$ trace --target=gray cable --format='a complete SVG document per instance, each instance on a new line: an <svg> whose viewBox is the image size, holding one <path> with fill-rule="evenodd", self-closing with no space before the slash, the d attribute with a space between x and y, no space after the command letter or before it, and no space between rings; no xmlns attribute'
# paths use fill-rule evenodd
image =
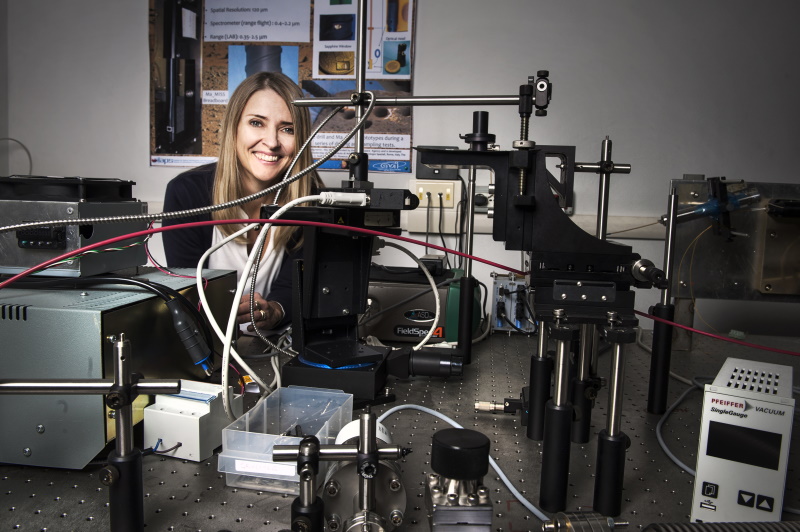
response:
<svg viewBox="0 0 800 532"><path fill-rule="evenodd" d="M0 141L8 141L15 142L21 146L26 153L29 161L29 166L28 175L32 175L32 171L33 167L32 158L31 154L28 148L20 141L14 138L8 137L0 138Z"/></svg>
<svg viewBox="0 0 800 532"><path fill-rule="evenodd" d="M376 99L371 92L365 91L370 97L370 102L367 111L361 119L347 135L332 149L322 158L293 176L257 193L221 204L198 208L164 213L162 213L79 219L66 219L50 221L33 222L0 227L0 233L43 226L53 227L141 221L151 222L152 221L195 216L241 205L262 197L295 181L314 170L328 160L346 144L358 131L370 115ZM318 131L318 127L314 134Z"/></svg>

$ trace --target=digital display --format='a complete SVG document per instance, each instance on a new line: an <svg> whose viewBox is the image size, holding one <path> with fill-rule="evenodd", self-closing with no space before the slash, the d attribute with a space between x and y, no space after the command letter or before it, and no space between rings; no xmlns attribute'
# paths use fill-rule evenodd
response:
<svg viewBox="0 0 800 532"><path fill-rule="evenodd" d="M709 421L706 455L714 457L777 471L779 467L782 438L781 434L713 421Z"/></svg>

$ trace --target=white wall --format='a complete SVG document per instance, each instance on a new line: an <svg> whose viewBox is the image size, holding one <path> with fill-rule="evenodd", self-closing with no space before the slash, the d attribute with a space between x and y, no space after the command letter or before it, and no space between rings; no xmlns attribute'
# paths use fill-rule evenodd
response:
<svg viewBox="0 0 800 532"><path fill-rule="evenodd" d="M533 120L530 138L540 143L576 145L578 160L598 161L601 140L608 134L614 143L613 159L633 165L632 174L612 177L611 214L653 217L665 211L669 180L690 172L726 176L731 179L799 182L792 163L800 137L798 108L793 93L800 84L796 58L800 37L795 27L800 5L794 0L773 0L763 3L740 0L607 1L579 0L420 0L418 4L415 95L471 95L516 94L521 83L541 69L549 69L555 87L548 117ZM8 8L8 133L30 146L37 173L130 179L137 182L136 195L143 200L160 202L166 182L180 170L149 167L148 50L147 0L116 2L95 0L11 2ZM462 145L458 135L471 131L473 107L426 108L415 114L414 143L424 145ZM513 107L490 107L490 130L505 150L518 135L518 115ZM594 174L581 174L576 180L576 213L591 214L596 210L597 183ZM486 235L478 235L475 250L512 267L519 264L518 253L506 252ZM636 251L660 265L663 245L659 242L631 241ZM374 176L375 186L406 186L408 175ZM638 294L640 310L657 300L655 292ZM387 254L380 260L396 264L406 262L401 254ZM476 266L477 277L488 283L488 267ZM330 184L337 184L342 174L325 177Z"/></svg>

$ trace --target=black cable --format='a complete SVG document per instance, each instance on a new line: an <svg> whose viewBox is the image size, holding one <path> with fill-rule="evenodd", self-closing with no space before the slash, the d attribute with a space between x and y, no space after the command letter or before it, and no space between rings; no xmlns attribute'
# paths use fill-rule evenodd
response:
<svg viewBox="0 0 800 532"><path fill-rule="evenodd" d="M173 299L164 291L154 286L150 283L136 279L123 277L112 277L100 276L98 277L74 278L38 279L23 279L16 282L17 284L40 287L45 286L58 286L104 284L124 284L136 286L147 290L166 301Z"/></svg>
<svg viewBox="0 0 800 532"><path fill-rule="evenodd" d="M428 200L426 208L426 237L425 241L427 245L429 242L430 228L431 206L431 193L426 191L426 195ZM428 251L428 247L426 247L425 252L427 255Z"/></svg>
<svg viewBox="0 0 800 532"><path fill-rule="evenodd" d="M172 447L168 449L158 450L151 451L155 454L163 454L171 452L177 449L182 446L182 442L178 442L177 444Z"/></svg>
<svg viewBox="0 0 800 532"><path fill-rule="evenodd" d="M133 286L147 290L163 300L172 314L175 309L171 308L171 302L175 301L189 311L200 329L208 348L213 351L213 338L208 323L193 304L179 291L153 281L117 276L94 276L90 277L43 279L26 279L18 281L22 286L32 286L36 287L86 285L113 284ZM186 345L183 337L181 337L182 342ZM191 355L193 350L189 350ZM194 362L200 363L195 359Z"/></svg>
<svg viewBox="0 0 800 532"><path fill-rule="evenodd" d="M439 193L439 233L440 239L442 243L442 247L447 248L447 245L444 238L444 230L443 226L444 218L444 214L443 197L442 193ZM447 269L451 268L449 260L449 253L445 252L446 265Z"/></svg>
<svg viewBox="0 0 800 532"><path fill-rule="evenodd" d="M512 322L509 319L505 313L503 313L502 315L501 313L501 318L511 327L517 331L524 334L530 334L526 331L525 331L518 327Z"/></svg>

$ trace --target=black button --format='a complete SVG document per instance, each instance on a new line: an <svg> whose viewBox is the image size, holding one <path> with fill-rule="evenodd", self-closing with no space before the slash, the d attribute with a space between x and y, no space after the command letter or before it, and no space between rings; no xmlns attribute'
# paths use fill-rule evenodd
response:
<svg viewBox="0 0 800 532"><path fill-rule="evenodd" d="M716 484L708 482L703 482L702 487L702 492L703 496L707 497L718 498L718 490L719 486Z"/></svg>
<svg viewBox="0 0 800 532"><path fill-rule="evenodd" d="M755 503L755 494L753 493L740 490L738 494L738 498L737 501L739 505L750 507L754 507Z"/></svg>
<svg viewBox="0 0 800 532"><path fill-rule="evenodd" d="M762 495L757 495L756 508L768 512L772 512L774 508L774 498Z"/></svg>

